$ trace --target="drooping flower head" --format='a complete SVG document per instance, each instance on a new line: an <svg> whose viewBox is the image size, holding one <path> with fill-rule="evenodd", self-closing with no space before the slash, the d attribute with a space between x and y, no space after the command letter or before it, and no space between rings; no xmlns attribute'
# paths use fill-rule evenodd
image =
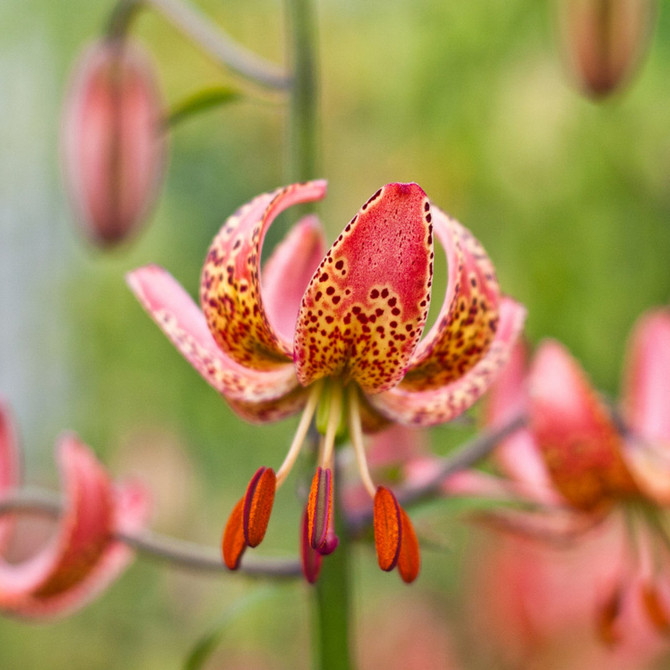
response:
<svg viewBox="0 0 670 670"><path fill-rule="evenodd" d="M8 614L33 619L42 619L60 616L80 608L92 599L118 575L132 558L133 551L113 538L116 532L129 533L140 529L145 523L148 510L147 492L134 482L115 486L91 451L71 433L61 439L57 450L63 479L65 508L56 533L36 554L18 563L6 560L4 550L13 530L13 518L4 516L0 521L0 610ZM8 410L0 398L0 495L11 493L20 486L18 439Z"/></svg>
<svg viewBox="0 0 670 670"><path fill-rule="evenodd" d="M416 576L406 564L416 562L418 547L410 520L389 489L375 486L367 468L362 431L375 429L391 421L426 427L448 421L470 407L486 389L504 363L526 314L519 304L500 295L494 269L484 250L466 229L435 207L417 184L389 184L378 190L360 209L324 255L325 244L316 217L309 216L300 221L269 258L261 274L260 260L264 237L275 216L293 204L317 200L325 196L326 182L315 181L287 187L258 197L230 217L212 242L201 276L200 309L165 270L151 265L130 274L128 283L153 318L192 365L223 395L236 412L250 421L273 421L304 410L293 442L280 469L260 468L231 516L223 538L225 564L235 569L246 546L256 546L263 538L277 487L284 481L298 455L314 416L322 436L319 457L303 524L309 578L316 578L321 556L335 549L332 506L334 446L346 430L355 450L363 482L374 502L376 543L380 565L388 571L398 565L408 582ZM445 299L434 326L424 335L431 297L435 237L445 249L449 270Z"/></svg>
<svg viewBox="0 0 670 670"><path fill-rule="evenodd" d="M670 414L666 409L667 385L670 378L670 314L659 309L643 316L635 327L629 347L623 387L623 402L617 418L595 391L580 366L560 343L548 341L539 346L526 377L523 373L524 357L516 354L493 388L491 421L495 423L508 414L511 407L525 407L529 414L529 428L516 434L501 446L500 461L516 488L546 511L525 518L496 513L497 522L528 534L548 537L573 536L606 520L621 526L624 546L615 559L620 562L616 577L604 586L598 620L599 633L605 641L614 642L624 634L620 622L624 605L637 598L651 626L662 632L670 633L670 582L666 566L670 542L662 513L670 502Z"/></svg>

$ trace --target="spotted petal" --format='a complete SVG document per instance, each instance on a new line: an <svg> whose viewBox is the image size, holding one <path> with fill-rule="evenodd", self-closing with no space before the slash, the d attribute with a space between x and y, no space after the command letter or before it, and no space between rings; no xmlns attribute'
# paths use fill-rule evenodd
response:
<svg viewBox="0 0 670 670"><path fill-rule="evenodd" d="M241 365L258 370L271 370L281 366L292 357L292 342L272 327L265 311L261 294L260 264L263 241L267 230L278 214L294 204L318 200L325 195L326 185L325 181L315 181L286 187L257 197L228 219L215 238L208 252L201 278L201 305L211 332L215 340L227 355Z"/></svg>
<svg viewBox="0 0 670 670"><path fill-rule="evenodd" d="M473 405L489 387L506 363L523 325L526 312L522 305L509 298L503 298L500 305L500 318L495 337L485 356L460 378L437 389L418 391L406 387L404 381L391 390L368 398L371 405L385 417L409 425L431 426L446 422L456 417Z"/></svg>
<svg viewBox="0 0 670 670"><path fill-rule="evenodd" d="M427 390L442 387L460 378L483 357L494 339L498 324L500 295L494 267L482 246L466 228L433 205L431 211L435 234L443 247L447 258L448 278L444 301L435 324L420 343L411 359L409 368L403 380L404 389Z"/></svg>
<svg viewBox="0 0 670 670"><path fill-rule="evenodd" d="M258 421L277 419L297 411L304 403L304 394L297 381L292 363L288 362L272 370L260 371L243 367L224 354L213 339L202 313L180 284L165 270L157 266L145 266L134 271L128 275L128 284L146 310L182 354L205 379L212 386L227 399L238 413Z"/></svg>
<svg viewBox="0 0 670 670"><path fill-rule="evenodd" d="M325 375L337 375L357 382L366 393L376 393L392 387L402 378L424 327L429 306L433 255L430 204L423 190L417 184L389 184L376 192L363 206L337 239L312 278L301 304L296 332L294 357L300 382L305 386Z"/></svg>
<svg viewBox="0 0 670 670"><path fill-rule="evenodd" d="M11 564L0 559L0 609L10 613L33 618L61 615L85 604L115 577L132 555L128 549L113 540L113 534L118 531L131 532L141 526L146 516L147 505L145 493L135 485L128 485L115 491L106 474L89 449L73 436L67 436L61 441L58 454L64 481L66 507L57 532L50 542L35 556L21 563Z"/></svg>
<svg viewBox="0 0 670 670"><path fill-rule="evenodd" d="M530 413L530 425L554 485L571 505L588 512L606 506L615 498L635 494L637 489L622 456L623 443L612 420L579 366L562 345L554 341L546 341L538 349L530 371L529 382L531 394Z"/></svg>

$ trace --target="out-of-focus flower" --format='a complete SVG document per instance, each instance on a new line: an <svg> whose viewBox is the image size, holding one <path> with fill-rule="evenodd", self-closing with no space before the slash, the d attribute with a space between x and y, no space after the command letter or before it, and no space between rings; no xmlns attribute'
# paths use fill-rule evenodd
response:
<svg viewBox="0 0 670 670"><path fill-rule="evenodd" d="M161 126L162 103L153 67L147 55L138 45L117 39L93 43L80 57L66 96L63 121L64 174L71 200L87 236L99 245L106 246L120 242L136 231L154 204L163 175L166 155L166 135Z"/></svg>
<svg viewBox="0 0 670 670"><path fill-rule="evenodd" d="M656 0L557 0L557 7L561 45L565 61L582 89L595 98L604 97L623 85L635 72L647 51L650 41L657 9Z"/></svg>
<svg viewBox="0 0 670 670"><path fill-rule="evenodd" d="M667 646L649 626L640 600L630 590L622 602L619 626L626 633L616 646L603 645L593 621L603 605L603 595L619 576L620 562L615 559L628 539L621 524L605 524L584 537L574 546L558 549L532 539L507 534L484 537L466 575L467 618L474 644L487 655L500 661L500 667L521 668L525 670L583 670L587 668L607 668L611 670L649 670Z"/></svg>
<svg viewBox="0 0 670 670"><path fill-rule="evenodd" d="M516 301L501 297L493 267L483 248L466 229L435 207L417 184L390 184L378 190L351 220L324 257L324 238L314 216L301 220L266 263L261 277L260 259L265 232L278 214L292 204L317 200L325 196L326 182L316 181L287 187L258 197L231 217L218 233L207 255L201 282L201 311L167 271L150 265L130 274L129 284L149 313L191 364L246 420L273 421L303 410L295 438L280 469L260 468L228 521L223 542L225 563L235 569L246 547L255 546L263 539L277 487L284 481L298 455L314 415L322 436L318 467L312 484L303 527L303 548L310 580L315 580L321 555L335 549L332 507L332 463L336 437L348 428L364 486L374 501L376 545L380 566L387 571L398 565L403 578L411 582L418 568L418 547L410 521L389 489L372 484L364 452L363 429L372 430L391 421L425 427L448 421L470 407L487 388L507 358L523 322L526 311ZM431 296L434 234L445 249L450 272L445 300L435 324L422 341Z"/></svg>
<svg viewBox="0 0 670 670"><path fill-rule="evenodd" d="M437 604L426 597L394 594L393 603L377 603L371 616L363 615L361 637L367 642L359 648L359 666L364 670L376 670L380 668L387 670L456 670L464 666L457 661L446 618L441 613Z"/></svg>
<svg viewBox="0 0 670 670"><path fill-rule="evenodd" d="M66 435L61 440L57 449L64 487L64 509L55 533L36 554L17 563L11 563L4 559L5 543L0 549L0 610L8 614L37 619L63 615L81 607L90 601L122 571L132 557L132 551L112 538L115 532L132 533L142 526L147 516L148 500L144 490L132 482L114 487L105 472L90 450L73 435ZM20 484L18 445L8 409L0 402L0 498L15 491ZM8 539L12 518L3 518L0 526L3 541Z"/></svg>
<svg viewBox="0 0 670 670"><path fill-rule="evenodd" d="M500 447L499 460L509 479L506 483L482 479L481 492L506 495L509 499L534 504L536 512L497 511L488 513L488 518L500 526L531 536L564 541L606 522L625 528L623 547L612 556L610 565L616 566L614 578L602 587L597 622L599 636L611 645L627 634L621 622L626 604L636 599L646 615L647 625L666 635L670 630L670 574L667 569L670 542L663 513L670 503L670 415L666 406L670 373L670 313L658 309L643 316L633 331L624 378L621 427L590 385L584 372L563 346L553 340L541 344L525 378L523 353L517 351L491 391L490 422L495 423L506 420L511 412L526 407L530 420L529 428L506 440Z"/></svg>

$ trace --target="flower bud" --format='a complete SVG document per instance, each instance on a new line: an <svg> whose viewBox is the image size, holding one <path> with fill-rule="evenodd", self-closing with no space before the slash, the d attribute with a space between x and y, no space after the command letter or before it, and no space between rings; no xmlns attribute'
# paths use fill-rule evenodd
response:
<svg viewBox="0 0 670 670"><path fill-rule="evenodd" d="M159 125L162 105L152 66L146 54L135 45L118 41L97 42L83 53L76 68L65 102L63 129L65 176L73 205L86 232L97 243L105 247L120 242L136 229L153 205L163 173L166 151L164 134Z"/></svg>
<svg viewBox="0 0 670 670"><path fill-rule="evenodd" d="M649 44L656 13L656 0L557 0L561 45L565 60L581 88L594 98L601 98L609 94L628 80L640 64Z"/></svg>

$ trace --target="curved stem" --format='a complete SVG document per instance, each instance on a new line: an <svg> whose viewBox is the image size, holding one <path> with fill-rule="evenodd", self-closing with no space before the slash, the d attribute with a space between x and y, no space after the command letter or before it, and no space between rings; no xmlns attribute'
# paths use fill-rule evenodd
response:
<svg viewBox="0 0 670 670"><path fill-rule="evenodd" d="M500 427L483 432L473 439L466 443L452 455L443 459L441 465L436 471L433 477L422 485L414 487L407 487L396 491L397 500L402 504L406 505L419 501L436 493L440 488L445 478L474 465L488 456L503 439L520 429L526 424L528 418L524 415L518 415ZM372 522L373 517L371 509L348 517L348 527L350 531L356 532L362 530Z"/></svg>
<svg viewBox="0 0 670 670"><path fill-rule="evenodd" d="M312 5L312 0L286 0L290 48L289 58L292 63L293 82L289 120L289 133L288 144L290 153L289 160L290 169L289 181L304 181L318 177L318 104L316 28Z"/></svg>
<svg viewBox="0 0 670 670"><path fill-rule="evenodd" d="M179 567L205 572L224 574L231 574L223 564L218 550L146 530L142 530L134 533L115 533L115 539L126 544L142 554L168 562ZM62 504L59 496L48 491L26 488L0 500L0 515L16 512L29 513L57 517L62 513ZM256 557L255 560L245 560L238 572L252 577L265 578L284 578L297 577L302 574L298 560L268 559L263 560Z"/></svg>
<svg viewBox="0 0 670 670"><path fill-rule="evenodd" d="M279 67L265 60L236 42L218 26L208 20L206 16L183 0L120 0L116 6L108 23L107 34L111 39L121 39L126 33L138 10L144 7L149 7L155 10L190 40L216 61L237 74L256 84L270 89L287 90L291 88L291 78Z"/></svg>

